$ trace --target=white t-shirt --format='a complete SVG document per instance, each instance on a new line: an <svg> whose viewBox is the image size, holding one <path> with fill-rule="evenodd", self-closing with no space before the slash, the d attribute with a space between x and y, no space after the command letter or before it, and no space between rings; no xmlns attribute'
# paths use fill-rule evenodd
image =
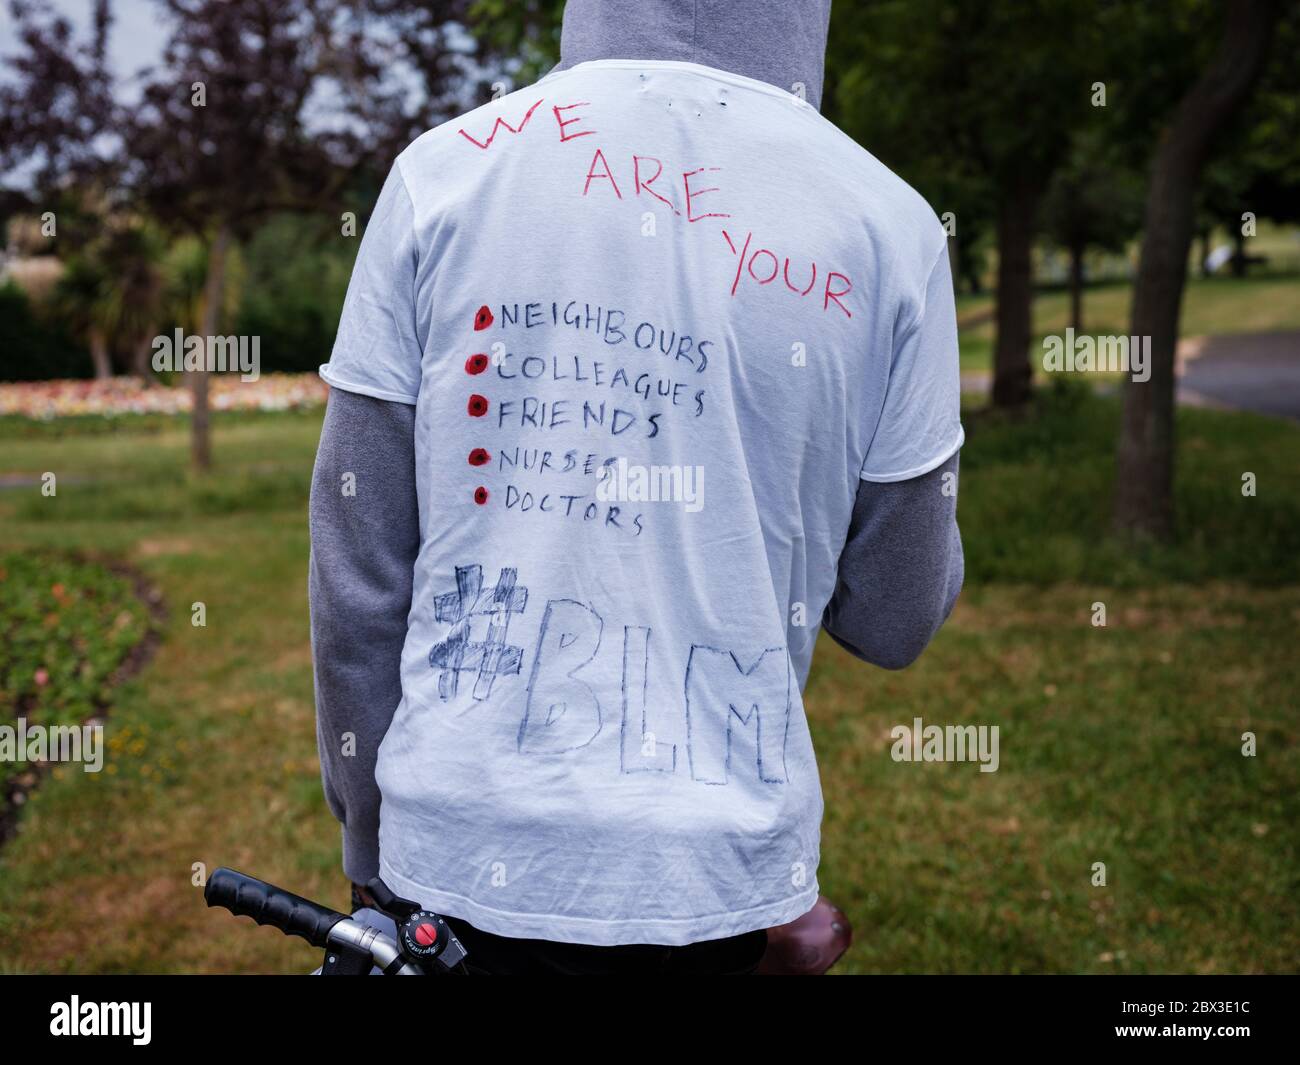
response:
<svg viewBox="0 0 1300 1065"><path fill-rule="evenodd" d="M402 668L403 699L379 751L381 875L394 890L497 934L597 944L697 942L791 921L815 903L822 797L801 695L860 480L910 479L936 467L961 447L957 337L944 229L921 197L800 99L764 83L684 62L605 60L579 64L427 132L398 157L363 238L326 379L334 387L414 405L421 540Z"/></svg>

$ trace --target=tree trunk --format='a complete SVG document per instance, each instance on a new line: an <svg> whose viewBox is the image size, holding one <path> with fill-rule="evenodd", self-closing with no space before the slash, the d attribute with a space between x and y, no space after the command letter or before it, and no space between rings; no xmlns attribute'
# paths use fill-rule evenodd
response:
<svg viewBox="0 0 1300 1065"><path fill-rule="evenodd" d="M97 380L103 380L112 377L112 366L105 334L99 328L92 328L89 332L88 341L94 369L94 375Z"/></svg>
<svg viewBox="0 0 1300 1065"><path fill-rule="evenodd" d="M1069 286L1070 290L1071 325L1076 335L1083 334L1083 317L1084 257L1085 248L1081 245L1074 245L1069 249L1070 259Z"/></svg>
<svg viewBox="0 0 1300 1065"><path fill-rule="evenodd" d="M155 328L151 325L136 342L132 354L132 372L141 379L147 387L156 383L156 378L151 368L150 354L155 336Z"/></svg>
<svg viewBox="0 0 1300 1065"><path fill-rule="evenodd" d="M1231 260L1232 268L1232 276L1236 278L1244 278L1246 274L1246 238L1239 225L1230 229L1234 238L1234 252Z"/></svg>
<svg viewBox="0 0 1300 1065"><path fill-rule="evenodd" d="M1134 291L1130 334L1150 342L1151 376L1145 383L1128 380L1119 442L1114 517L1117 530L1128 535L1167 538L1173 531L1172 491L1174 459L1173 425L1176 342L1194 220L1195 196L1200 175L1213 139L1246 100L1261 69L1277 11L1275 0L1243 0L1227 6L1227 20L1220 46L1206 70L1181 101L1157 148L1146 199L1143 240Z"/></svg>
<svg viewBox="0 0 1300 1065"><path fill-rule="evenodd" d="M1017 406L1027 401L1031 396L1032 371L1029 359L1029 348L1032 332L1032 254L1036 212L1041 186L1029 180L1018 180L1007 185L1003 191L997 219L998 261L995 317L996 331L994 358L993 405L1000 407Z"/></svg>
<svg viewBox="0 0 1300 1065"><path fill-rule="evenodd" d="M224 282L225 261L229 238L229 230L223 224L218 227L209 249L202 321L200 329L205 347L205 357L213 357L212 338L216 336L219 325ZM191 422L191 453L194 470L202 472L211 467L211 454L209 406L209 373L206 366L189 374L193 398Z"/></svg>

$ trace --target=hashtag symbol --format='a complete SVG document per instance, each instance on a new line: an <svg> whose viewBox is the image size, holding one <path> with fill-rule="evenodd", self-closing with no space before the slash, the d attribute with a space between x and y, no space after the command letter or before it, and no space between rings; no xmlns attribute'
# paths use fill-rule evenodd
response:
<svg viewBox="0 0 1300 1065"><path fill-rule="evenodd" d="M502 567L495 588L485 591L482 586L482 566L456 567L456 591L435 596L435 615L437 620L452 625L449 635L434 645L428 656L431 667L439 670L439 695L445 701L458 694L461 672L474 671L476 675L472 696L477 700L488 699L496 676L519 674L522 660L522 647L506 644L510 615L524 612L527 600L527 588L517 585L517 569ZM489 617L486 639L479 641L471 639L472 618Z"/></svg>

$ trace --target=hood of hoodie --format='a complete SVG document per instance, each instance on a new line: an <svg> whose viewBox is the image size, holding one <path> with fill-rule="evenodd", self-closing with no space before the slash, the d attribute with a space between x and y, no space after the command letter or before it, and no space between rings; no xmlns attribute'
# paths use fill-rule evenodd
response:
<svg viewBox="0 0 1300 1065"><path fill-rule="evenodd" d="M800 91L810 105L820 108L831 0L568 0L563 14L560 71L587 61L603 59L662 60L696 63L769 83L788 92Z"/></svg>

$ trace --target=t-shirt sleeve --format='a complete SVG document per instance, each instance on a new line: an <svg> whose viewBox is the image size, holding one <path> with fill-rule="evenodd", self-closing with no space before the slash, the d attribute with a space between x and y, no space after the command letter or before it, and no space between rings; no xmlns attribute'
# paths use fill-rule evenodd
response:
<svg viewBox="0 0 1300 1065"><path fill-rule="evenodd" d="M421 347L416 335L415 291L417 258L414 235L414 208L397 162L388 175L363 236L350 281L330 361L320 367L320 375L330 386L380 399L414 404L417 400L421 373Z"/></svg>
<svg viewBox="0 0 1300 1065"><path fill-rule="evenodd" d="M862 479L874 482L900 481L923 475L940 465L961 447L965 437L960 421L960 369L954 293L945 241L929 275L922 301L910 323L896 334L884 404L860 474Z"/></svg>

